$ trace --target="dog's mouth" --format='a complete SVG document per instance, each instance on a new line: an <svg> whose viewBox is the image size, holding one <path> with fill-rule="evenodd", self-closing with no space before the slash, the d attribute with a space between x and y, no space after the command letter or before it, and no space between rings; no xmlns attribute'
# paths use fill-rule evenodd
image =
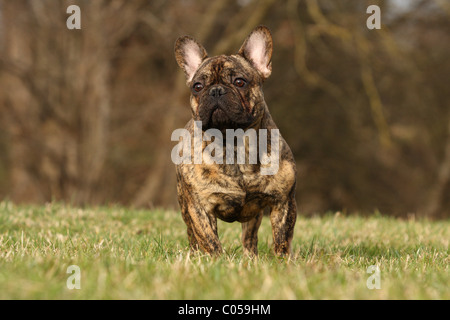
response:
<svg viewBox="0 0 450 320"><path fill-rule="evenodd" d="M228 119L228 117L225 111L218 105L214 106L210 117L209 122L214 123L218 123L222 122L227 119Z"/></svg>
<svg viewBox="0 0 450 320"><path fill-rule="evenodd" d="M231 124L230 118L227 114L219 105L215 105L211 110L208 118L205 124L205 127L209 129L210 128L218 129L220 130L228 128Z"/></svg>
<svg viewBox="0 0 450 320"><path fill-rule="evenodd" d="M221 131L228 129L236 129L240 128L244 129L248 127L254 120L253 116L244 111L240 105L235 106L229 103L222 103L220 100L210 107L206 107L200 110L200 120L202 120L203 125L204 129L217 129Z"/></svg>

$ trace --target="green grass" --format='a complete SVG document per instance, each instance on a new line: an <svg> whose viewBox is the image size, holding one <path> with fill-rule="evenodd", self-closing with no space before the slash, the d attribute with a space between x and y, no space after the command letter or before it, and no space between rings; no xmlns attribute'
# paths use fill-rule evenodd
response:
<svg viewBox="0 0 450 320"><path fill-rule="evenodd" d="M450 299L449 251L448 253L450 221L402 220L377 215L367 218L354 216L346 217L330 214L324 217L298 218L293 241L293 257L287 260L274 257L271 248L271 231L269 219L264 218L259 234L259 259L251 259L243 256L240 240L240 223L219 223L220 237L226 253L217 258L189 252L185 226L179 212L159 210L133 210L120 207L105 207L81 209L55 203L44 206L16 206L9 202L0 202L0 299ZM66 272L69 265L79 265L81 272L81 290L69 290L66 285L69 276ZM371 264L380 267L381 289L369 290L365 284L369 275L366 271Z"/></svg>

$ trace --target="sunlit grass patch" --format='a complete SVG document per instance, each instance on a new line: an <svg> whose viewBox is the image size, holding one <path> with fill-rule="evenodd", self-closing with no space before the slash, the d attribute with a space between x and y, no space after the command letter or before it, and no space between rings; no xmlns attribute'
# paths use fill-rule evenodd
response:
<svg viewBox="0 0 450 320"><path fill-rule="evenodd" d="M295 230L292 258L281 259L274 256L271 247L271 229L269 219L264 218L259 234L259 258L251 259L243 255L240 239L241 224L219 222L219 233L225 252L219 259L189 251L185 226L179 212L162 210L133 210L116 206L80 209L56 203L40 206L16 206L8 202L1 202L0 210L0 299L449 299L449 221L401 220L377 215L367 218L355 216L344 217L331 214L321 217L305 218L299 217ZM81 289L68 289L66 283L69 276L66 269L71 265L78 265L81 271ZM371 274L366 273L370 265L379 266L381 289L369 290L366 283Z"/></svg>

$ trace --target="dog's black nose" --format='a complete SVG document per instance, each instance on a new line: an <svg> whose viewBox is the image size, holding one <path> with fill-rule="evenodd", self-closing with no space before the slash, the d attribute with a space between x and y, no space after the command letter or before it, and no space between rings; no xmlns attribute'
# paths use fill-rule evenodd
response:
<svg viewBox="0 0 450 320"><path fill-rule="evenodd" d="M209 91L209 95L213 97L218 98L223 95L226 94L226 90L223 86L217 85L213 86L212 86Z"/></svg>

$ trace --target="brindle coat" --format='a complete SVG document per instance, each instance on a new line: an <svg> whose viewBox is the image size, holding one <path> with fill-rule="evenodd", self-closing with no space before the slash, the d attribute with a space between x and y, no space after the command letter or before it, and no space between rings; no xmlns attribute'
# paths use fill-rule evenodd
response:
<svg viewBox="0 0 450 320"><path fill-rule="evenodd" d="M264 208L269 207L275 254L280 255L289 255L297 213L295 198L296 170L295 162L291 151L284 139L280 137L280 155L278 172L273 175L261 175L261 163L253 164L207 164L180 164L176 166L178 199L185 223L191 248L200 249L210 254L219 254L222 250L217 231L217 218L229 222L238 221L242 223L242 241L245 252L250 255L257 255L257 234L263 215ZM202 121L202 129L217 128L223 132L227 129L264 129L268 129L268 149L270 153L270 129L277 129L264 100L261 83L270 75L271 67L272 41L269 30L264 27L258 27L249 36L241 48L238 54L229 56L222 55L209 58L202 46L190 37L179 38L176 43L175 54L178 63L186 73L188 86L192 89L191 100L192 118L185 127L191 134L191 141L193 141L194 121ZM207 146L208 142L202 142L202 150Z"/></svg>

